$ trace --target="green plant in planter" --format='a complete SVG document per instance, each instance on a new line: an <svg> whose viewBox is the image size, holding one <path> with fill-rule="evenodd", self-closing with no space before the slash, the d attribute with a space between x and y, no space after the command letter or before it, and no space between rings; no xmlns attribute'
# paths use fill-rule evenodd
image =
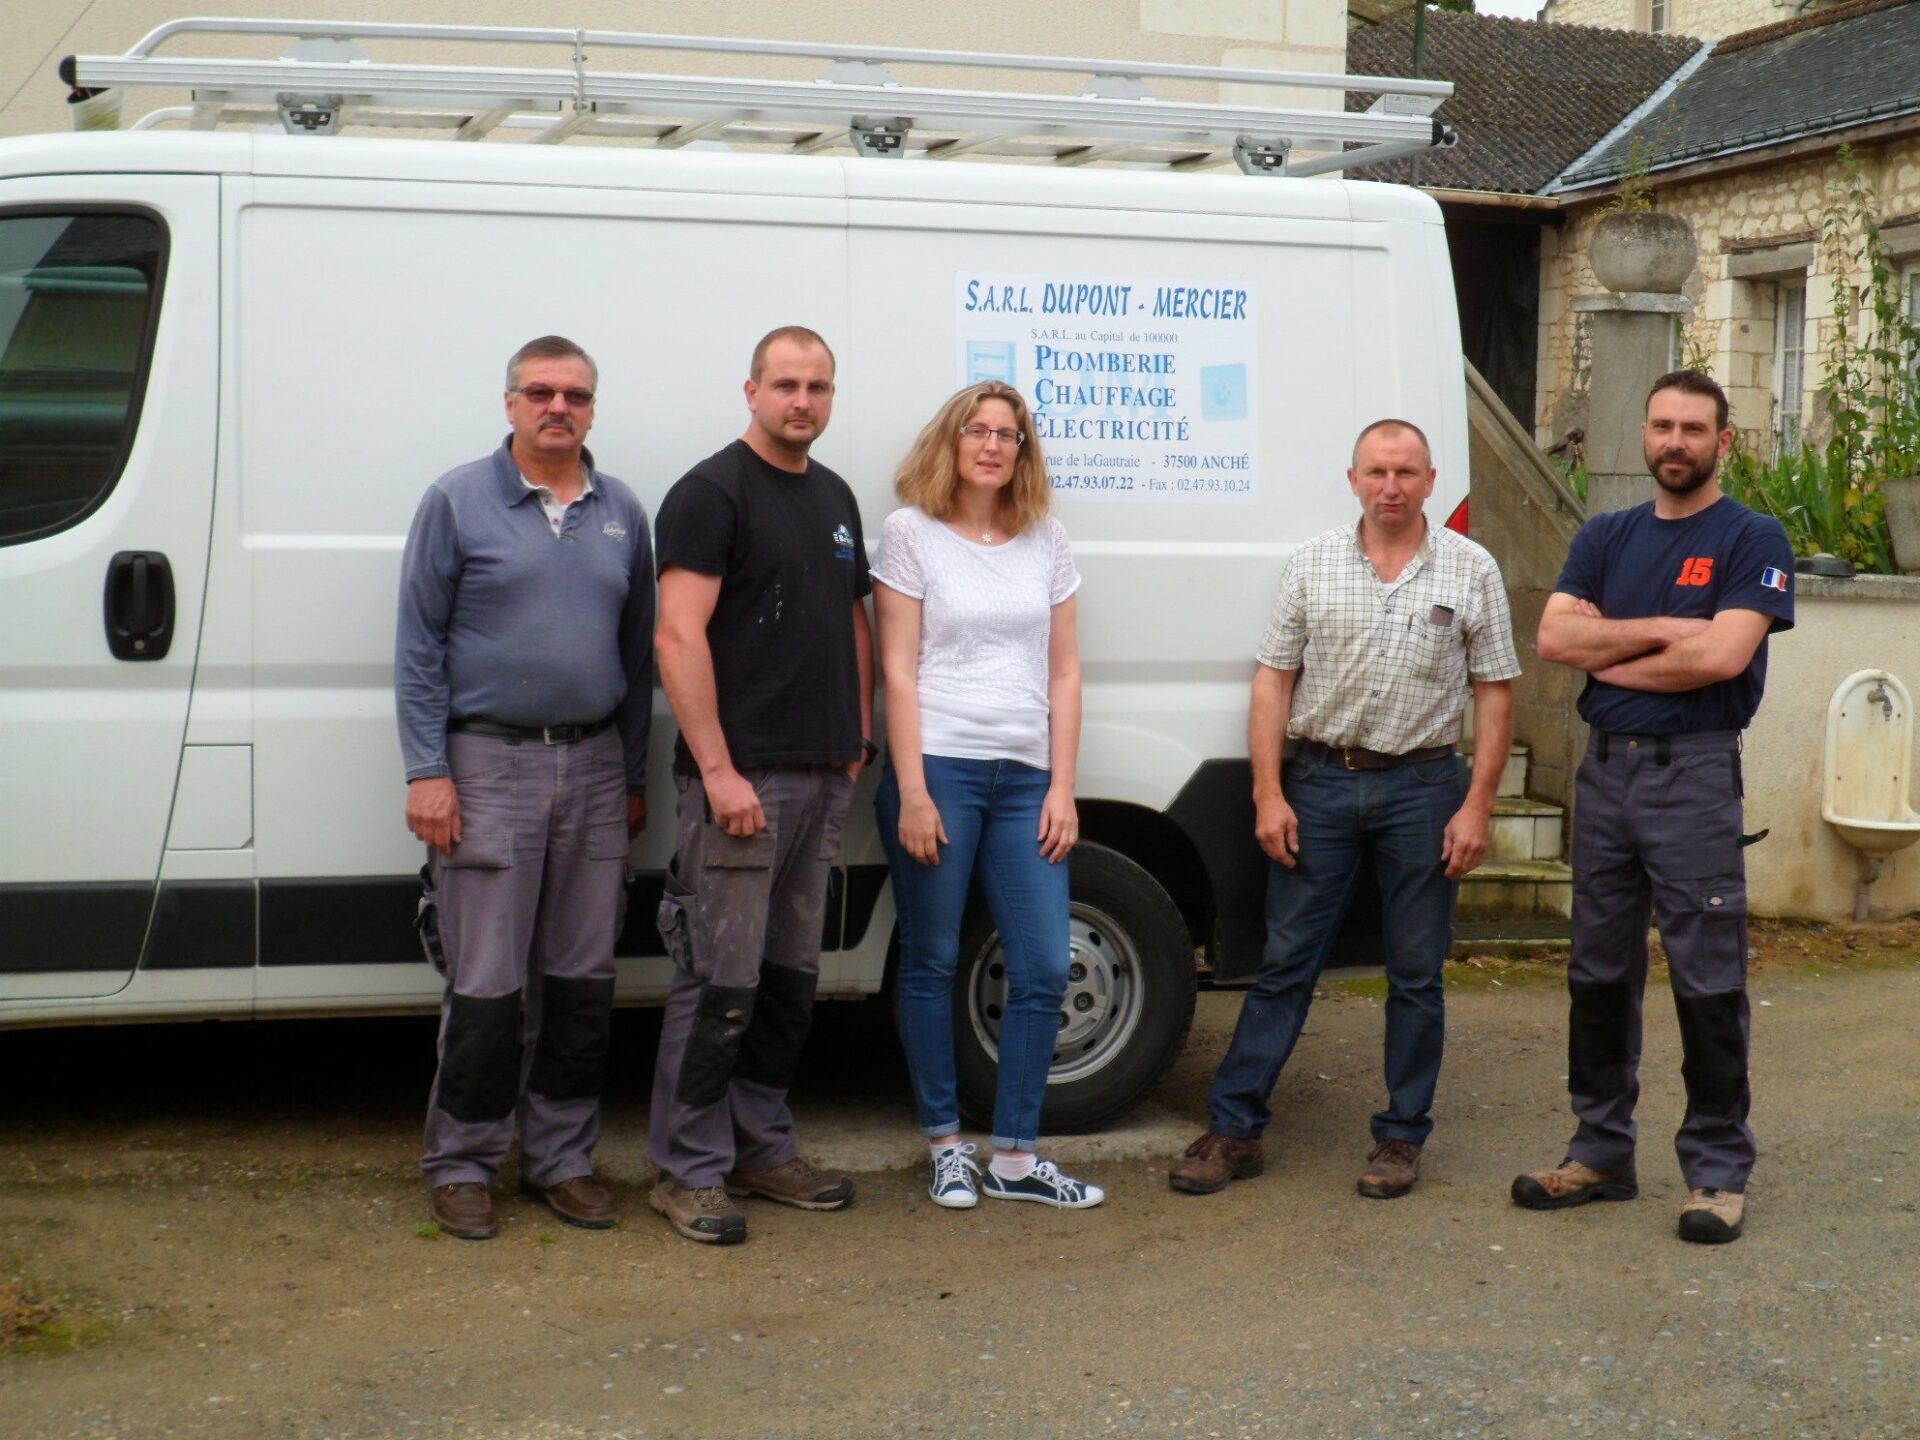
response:
<svg viewBox="0 0 1920 1440"><path fill-rule="evenodd" d="M1622 165L1616 195L1599 212L1599 218L1620 214L1638 214L1650 212L1654 209L1653 193L1650 181L1650 168L1643 136L1637 131L1631 138L1628 153Z"/></svg>
<svg viewBox="0 0 1920 1440"><path fill-rule="evenodd" d="M1823 447L1802 440L1798 448L1764 460L1738 440L1723 470L1723 486L1736 498L1781 520L1797 553L1830 552L1850 561L1860 570L1887 574L1894 569L1884 486L1920 470L1920 384L1914 371L1920 336L1901 305L1899 290L1880 238L1877 200L1850 147L1842 147L1835 196L1822 215L1822 266L1832 279L1831 340L1823 354L1821 403L1832 432ZM1855 277L1863 279L1856 306Z"/></svg>

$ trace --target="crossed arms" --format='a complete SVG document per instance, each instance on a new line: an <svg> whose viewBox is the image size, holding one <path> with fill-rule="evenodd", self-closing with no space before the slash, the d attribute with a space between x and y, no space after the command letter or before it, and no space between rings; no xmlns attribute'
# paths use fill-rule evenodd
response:
<svg viewBox="0 0 1920 1440"><path fill-rule="evenodd" d="M1712 618L1661 617L1615 620L1605 618L1593 603L1558 591L1548 598L1536 639L1540 658L1590 672L1595 679L1627 689L1665 693L1688 691L1733 678L1743 672L1773 625L1773 617L1755 610L1724 609Z"/></svg>

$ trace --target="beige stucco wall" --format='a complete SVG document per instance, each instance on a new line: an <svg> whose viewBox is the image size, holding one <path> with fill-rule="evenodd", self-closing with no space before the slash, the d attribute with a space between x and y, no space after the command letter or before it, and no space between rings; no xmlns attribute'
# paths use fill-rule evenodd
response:
<svg viewBox="0 0 1920 1440"><path fill-rule="evenodd" d="M1839 161L1830 153L1765 169L1657 188L1657 208L1686 216L1694 227L1700 259L1685 288L1695 307L1686 324L1686 349L1704 354L1730 397L1733 424L1765 453L1774 420L1774 282L1764 279L1736 279L1729 274L1729 249L1764 243L1790 244L1815 238L1840 176ZM1588 248L1599 205L1570 210L1566 225L1543 235L1536 434L1544 444L1557 441L1570 425L1582 423L1585 382L1580 327L1569 301L1602 291L1588 263ZM1876 190L1883 219L1920 212L1920 137L1860 151L1863 172ZM1834 272L1824 248L1817 245L1808 283L1805 383L1801 411L1811 426L1817 421L1821 350L1831 339ZM1865 277L1849 272L1848 284L1858 286Z"/></svg>
<svg viewBox="0 0 1920 1440"><path fill-rule="evenodd" d="M24 0L6 5L0 56L0 136L68 128L64 98L53 68L66 53L121 53L157 24L185 14L288 18L318 13L326 18L448 24L586 27L613 30L768 38L1262 67L1340 73L1345 65L1345 10L1336 0L1077 0L1069 6L1031 4L1021 0L975 0L964 6L898 6L874 0L792 0L779 7L724 0L593 0L547 14L501 0L329 0L323 5L293 5L284 0L223 0L213 7L145 0ZM820 62L681 56L664 61L635 52L609 52L604 67L813 79L822 69ZM1155 91L1165 97L1303 106L1340 104L1335 92L1260 91L1221 95L1221 87L1155 82ZM418 46L403 53L422 62L565 65L566 51L437 50ZM898 68L902 82L1013 89L1046 88L1055 82L1011 71L958 80L961 71ZM257 43L199 52L263 56L277 52Z"/></svg>
<svg viewBox="0 0 1920 1440"><path fill-rule="evenodd" d="M1796 603L1796 629L1771 641L1766 698L1747 736L1744 755L1747 830L1770 828L1770 837L1748 850L1749 902L1756 913L1829 919L1851 918L1860 870L1858 856L1820 816L1826 710L1836 685L1855 670L1887 668L1920 693L1920 580L1871 576L1849 582L1800 579ZM1883 919L1920 911L1920 846L1891 858L1870 892L1871 915Z"/></svg>
<svg viewBox="0 0 1920 1440"><path fill-rule="evenodd" d="M1745 30L1793 18L1796 12L1794 0L1670 0L1667 32L1713 40ZM1649 29L1650 0L1549 0L1545 16L1548 22L1644 31Z"/></svg>

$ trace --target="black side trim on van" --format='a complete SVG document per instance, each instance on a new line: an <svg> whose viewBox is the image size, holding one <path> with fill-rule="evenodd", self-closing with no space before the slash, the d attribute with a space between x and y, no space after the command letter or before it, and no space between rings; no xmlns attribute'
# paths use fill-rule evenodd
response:
<svg viewBox="0 0 1920 1440"><path fill-rule="evenodd" d="M667 953L657 926L657 914L663 891L665 877L663 872L649 871L630 873L626 886L626 909L625 922L615 944L615 958L658 957Z"/></svg>
<svg viewBox="0 0 1920 1440"><path fill-rule="evenodd" d="M1255 814L1252 798L1250 763L1245 759L1204 761L1168 808L1167 815L1192 841L1206 868L1213 893L1217 934L1211 979L1236 982L1254 976L1265 945L1265 889L1271 863L1253 838ZM1371 863L1366 862L1329 963L1333 966L1369 966L1384 963L1379 921L1380 899Z"/></svg>
<svg viewBox="0 0 1920 1440"><path fill-rule="evenodd" d="M69 884L17 884L0 886L0 973L66 973L111 970L131 971L145 936L155 888L149 881Z"/></svg>
<svg viewBox="0 0 1920 1440"><path fill-rule="evenodd" d="M864 941L879 899L889 880L889 867L884 864L846 866L846 898L843 936L841 948L851 950Z"/></svg>
<svg viewBox="0 0 1920 1440"><path fill-rule="evenodd" d="M1214 906L1216 932L1212 971L1217 981L1252 977L1263 951L1265 936L1265 892L1269 862L1253 838L1255 818L1251 789L1251 767L1247 759L1215 759L1200 765L1165 812L1190 840L1207 871Z"/></svg>
<svg viewBox="0 0 1920 1440"><path fill-rule="evenodd" d="M264 966L359 964L427 964L414 923L422 888L417 876L338 879L270 879L259 882L259 962Z"/></svg>
<svg viewBox="0 0 1920 1440"><path fill-rule="evenodd" d="M251 968L255 961L255 882L245 881L163 882L154 909L152 927L141 963L141 969Z"/></svg>
<svg viewBox="0 0 1920 1440"><path fill-rule="evenodd" d="M425 963L413 922L421 892L418 876L341 879L281 879L259 883L259 964L276 966L363 963ZM655 923L665 878L661 871L631 874L626 885L626 916L614 950L617 958L660 957L667 953ZM855 917L853 897L859 895L858 930L846 943L853 944L863 935L888 874L885 865L831 870L823 942L827 950L841 949L842 895L848 896L846 914L850 929ZM860 876L859 884L850 883L849 876Z"/></svg>

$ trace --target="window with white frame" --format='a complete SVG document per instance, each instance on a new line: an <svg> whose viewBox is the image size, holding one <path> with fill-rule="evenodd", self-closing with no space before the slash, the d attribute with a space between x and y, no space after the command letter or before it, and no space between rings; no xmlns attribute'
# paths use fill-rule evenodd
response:
<svg viewBox="0 0 1920 1440"><path fill-rule="evenodd" d="M1798 451L1802 436L1805 370L1806 283L1799 281L1777 285L1775 312L1774 397L1774 435L1776 456Z"/></svg>
<svg viewBox="0 0 1920 1440"><path fill-rule="evenodd" d="M1648 33L1659 34L1665 33L1670 29L1672 0L1649 0L1648 9Z"/></svg>
<svg viewBox="0 0 1920 1440"><path fill-rule="evenodd" d="M1903 312L1912 331L1920 333L1920 260L1908 262L1901 276ZM1916 374L1920 376L1920 348L1907 354L1907 361Z"/></svg>

